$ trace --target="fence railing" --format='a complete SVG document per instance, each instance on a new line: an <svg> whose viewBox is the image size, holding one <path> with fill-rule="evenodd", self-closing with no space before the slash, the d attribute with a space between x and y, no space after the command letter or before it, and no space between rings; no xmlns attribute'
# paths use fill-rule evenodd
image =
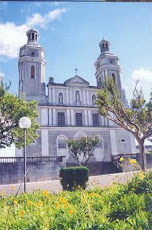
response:
<svg viewBox="0 0 152 230"><path fill-rule="evenodd" d="M26 159L27 163L35 163L50 162L63 162L63 160L64 156L43 156L41 157L27 157ZM23 163L24 161L24 157L0 157L0 164L9 163Z"/></svg>

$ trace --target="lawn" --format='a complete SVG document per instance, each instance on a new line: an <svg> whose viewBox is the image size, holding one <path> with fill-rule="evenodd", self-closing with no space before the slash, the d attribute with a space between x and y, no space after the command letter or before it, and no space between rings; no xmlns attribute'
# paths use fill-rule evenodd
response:
<svg viewBox="0 0 152 230"><path fill-rule="evenodd" d="M145 174L141 172L136 175L130 182L124 185L115 182L111 187L103 189L97 188L85 191L80 189L72 192L64 191L57 194L49 194L47 190L41 191L36 191L31 194L23 194L16 196L5 197L5 194L1 194L0 207L0 229L19 230L19 229L30 230L83 230L102 230L113 230L117 229L122 230L151 230L152 228L152 171Z"/></svg>

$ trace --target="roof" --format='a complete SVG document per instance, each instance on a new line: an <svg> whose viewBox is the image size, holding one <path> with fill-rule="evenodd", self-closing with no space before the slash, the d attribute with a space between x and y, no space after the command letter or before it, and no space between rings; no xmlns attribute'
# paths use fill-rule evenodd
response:
<svg viewBox="0 0 152 230"><path fill-rule="evenodd" d="M27 35L32 32L39 34L37 30L33 29L31 29L27 31L26 35Z"/></svg>
<svg viewBox="0 0 152 230"><path fill-rule="evenodd" d="M56 86L65 86L65 87L70 84L70 83L74 85L76 83L84 85L87 85L87 87L92 88L97 88L97 86L91 86L89 85L90 83L81 77L77 75L76 75L73 77L68 79L63 83L57 83L53 81L49 81L47 85L48 87L49 85Z"/></svg>
<svg viewBox="0 0 152 230"><path fill-rule="evenodd" d="M85 83L89 85L89 82L84 79L81 77L77 75L76 75L73 77L68 79L63 83L66 84L72 81L73 83L74 81L73 80L75 79L79 79L80 81Z"/></svg>

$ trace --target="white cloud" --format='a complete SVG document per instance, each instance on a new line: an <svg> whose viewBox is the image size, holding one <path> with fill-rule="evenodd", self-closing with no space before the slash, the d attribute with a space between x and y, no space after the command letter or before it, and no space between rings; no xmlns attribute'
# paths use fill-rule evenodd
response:
<svg viewBox="0 0 152 230"><path fill-rule="evenodd" d="M134 70L132 76L133 80L135 80L135 81L139 79L140 81L144 81L143 80L147 82L152 82L152 71L147 69L142 68Z"/></svg>
<svg viewBox="0 0 152 230"><path fill-rule="evenodd" d="M42 17L39 13L35 13L32 17L27 19L26 26L31 28L37 25L40 27L45 28L46 28L46 25L51 22L55 20L56 19L60 18L61 14L66 12L66 9L64 8L62 9L56 9L52 11L51 11L47 14L43 16Z"/></svg>
<svg viewBox="0 0 152 230"><path fill-rule="evenodd" d="M144 96L146 100L149 100L150 96L149 96L152 89L152 84L151 86L152 80L152 71L148 69L140 68L135 70L134 70L132 74L132 78L134 82L133 87L134 89L135 85L135 83L138 79L139 81L139 82L137 86L137 89L142 89Z"/></svg>
<svg viewBox="0 0 152 230"><path fill-rule="evenodd" d="M47 24L51 23L52 22L57 19L60 19L61 15L66 12L66 9L64 8L60 8L62 9L56 9L43 16L41 14L37 13L33 14L33 16L28 18L27 19L25 23L19 26L18 26L12 22L0 23L0 55L3 55L9 57L17 57L19 48L26 43L26 34L27 30L32 29L30 28L36 27L47 28Z"/></svg>

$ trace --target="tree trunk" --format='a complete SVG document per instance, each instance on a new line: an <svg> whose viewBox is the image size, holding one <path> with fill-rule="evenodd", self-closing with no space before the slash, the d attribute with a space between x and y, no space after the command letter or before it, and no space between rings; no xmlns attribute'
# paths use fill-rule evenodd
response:
<svg viewBox="0 0 152 230"><path fill-rule="evenodd" d="M140 153L140 164L141 168L145 173L146 169L146 156L144 148L144 141L139 141L141 142L137 142L139 143Z"/></svg>

